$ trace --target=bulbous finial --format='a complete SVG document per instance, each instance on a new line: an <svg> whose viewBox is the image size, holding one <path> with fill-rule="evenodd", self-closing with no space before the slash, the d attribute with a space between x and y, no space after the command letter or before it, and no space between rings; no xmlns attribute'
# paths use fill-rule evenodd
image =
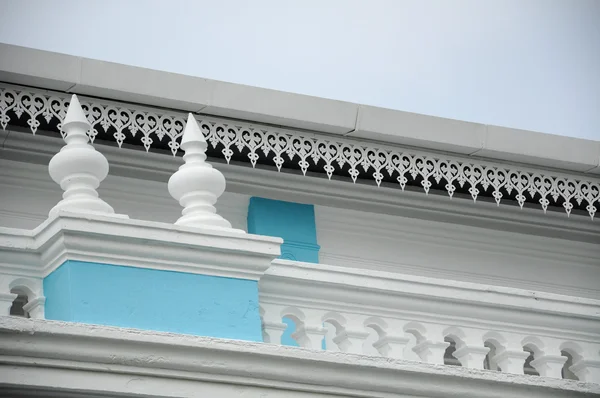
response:
<svg viewBox="0 0 600 398"><path fill-rule="evenodd" d="M183 158L185 163L170 177L168 184L168 190L172 197L178 201L184 208L181 216L174 224L179 225L199 227L207 227L242 232L241 230L234 230L228 221L216 213L214 205L225 189L226 182L222 173L212 167L206 160L207 143L197 122L190 112L185 127L180 147L185 151Z"/></svg>
<svg viewBox="0 0 600 398"><path fill-rule="evenodd" d="M62 124L66 144L51 160L49 164L49 173L52 179L64 189L63 199L51 209L49 215L53 216L61 210L82 213L95 213L114 214L113 208L98 197L97 189L101 181L106 178L109 168L108 162L105 157L91 146L88 142L87 132L91 126L86 117L76 95L72 96L67 112Z"/></svg>

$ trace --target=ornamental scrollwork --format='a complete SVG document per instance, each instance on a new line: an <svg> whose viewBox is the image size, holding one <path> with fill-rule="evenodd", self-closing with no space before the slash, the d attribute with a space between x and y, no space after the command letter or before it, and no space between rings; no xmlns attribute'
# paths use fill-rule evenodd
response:
<svg viewBox="0 0 600 398"><path fill-rule="evenodd" d="M482 191L491 196L498 205L509 194L522 208L527 201L538 203L545 213L549 206L562 206L568 216L576 205L584 208L593 220L600 203L600 181L579 179L572 176L556 175L469 159L450 158L443 155L413 153L397 147L383 147L350 140L245 124L240 122L235 123L198 116L198 121L208 143L215 149L219 148L223 158L229 163L235 155L243 157L254 167L261 162L270 162L280 171L285 165L299 168L305 176L311 165L331 178L336 173L346 173L355 183L358 178L372 178L379 187L384 180L395 180L403 191L410 181L417 181L427 195L433 187L445 190L451 199L459 188L467 192L475 202ZM174 156L178 153L180 140L185 124L185 114L141 107L136 105L81 98L81 105L92 127L88 133L92 144L100 132L107 134L121 147L126 139L137 140L148 151L153 147L166 144ZM16 119L26 124L34 135L44 122L63 134L60 123L66 114L69 98L66 94L45 92L22 88L0 87L0 126L4 129Z"/></svg>

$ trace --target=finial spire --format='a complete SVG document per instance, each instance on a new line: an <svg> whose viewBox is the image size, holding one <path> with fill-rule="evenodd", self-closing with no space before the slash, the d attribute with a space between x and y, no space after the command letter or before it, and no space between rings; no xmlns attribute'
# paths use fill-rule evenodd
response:
<svg viewBox="0 0 600 398"><path fill-rule="evenodd" d="M49 164L49 173L52 179L64 189L63 199L51 209L49 215L53 216L61 210L82 213L95 213L114 214L113 208L98 197L97 189L101 181L106 178L109 168L108 162L104 156L88 144L87 130L91 127L87 119L76 95L72 96L67 112L62 124L66 144L51 160Z"/></svg>
<svg viewBox="0 0 600 398"><path fill-rule="evenodd" d="M222 173L212 167L206 160L207 143L195 118L189 113L181 143L181 147L185 152L183 158L185 163L169 178L168 186L169 194L183 206L182 216L174 224L179 225L204 227L241 232L243 231L233 229L228 221L216 213L214 205L225 189L226 182Z"/></svg>
<svg viewBox="0 0 600 398"><path fill-rule="evenodd" d="M89 129L91 126L84 113L77 96L74 93L71 98L69 106L65 117L62 124L63 128L69 125L74 125L76 124L81 125L81 129Z"/></svg>

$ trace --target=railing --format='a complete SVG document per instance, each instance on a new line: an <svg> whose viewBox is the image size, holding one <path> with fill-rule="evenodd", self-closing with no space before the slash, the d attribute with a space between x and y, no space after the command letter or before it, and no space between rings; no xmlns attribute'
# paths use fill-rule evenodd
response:
<svg viewBox="0 0 600 398"><path fill-rule="evenodd" d="M553 294L451 281L281 260L275 260L260 282L260 298L265 342L294 345L317 350L322 349L419 361L431 364L459 365L475 369L487 369L519 374L537 374L548 377L600 382L600 301Z"/></svg>

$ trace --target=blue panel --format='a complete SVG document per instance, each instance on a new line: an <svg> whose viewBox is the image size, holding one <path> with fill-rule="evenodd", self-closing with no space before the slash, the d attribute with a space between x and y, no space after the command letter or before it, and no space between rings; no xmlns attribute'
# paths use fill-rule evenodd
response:
<svg viewBox="0 0 600 398"><path fill-rule="evenodd" d="M46 298L45 305L45 319L71 321L73 321L73 315L71 301L71 294L70 269L65 263L54 271L44 279L43 284L44 294Z"/></svg>
<svg viewBox="0 0 600 398"><path fill-rule="evenodd" d="M68 261L44 279L44 289L46 296L46 318L50 319L116 326L254 341L262 341L261 324L258 307L258 286L256 281L138 268L85 262Z"/></svg>
<svg viewBox="0 0 600 398"><path fill-rule="evenodd" d="M284 239L284 243L281 247L282 254L280 258L307 262L318 263L318 253L320 248L317 243L314 206L296 203L273 200L256 197L251 197L248 212L248 233L280 237Z"/></svg>

